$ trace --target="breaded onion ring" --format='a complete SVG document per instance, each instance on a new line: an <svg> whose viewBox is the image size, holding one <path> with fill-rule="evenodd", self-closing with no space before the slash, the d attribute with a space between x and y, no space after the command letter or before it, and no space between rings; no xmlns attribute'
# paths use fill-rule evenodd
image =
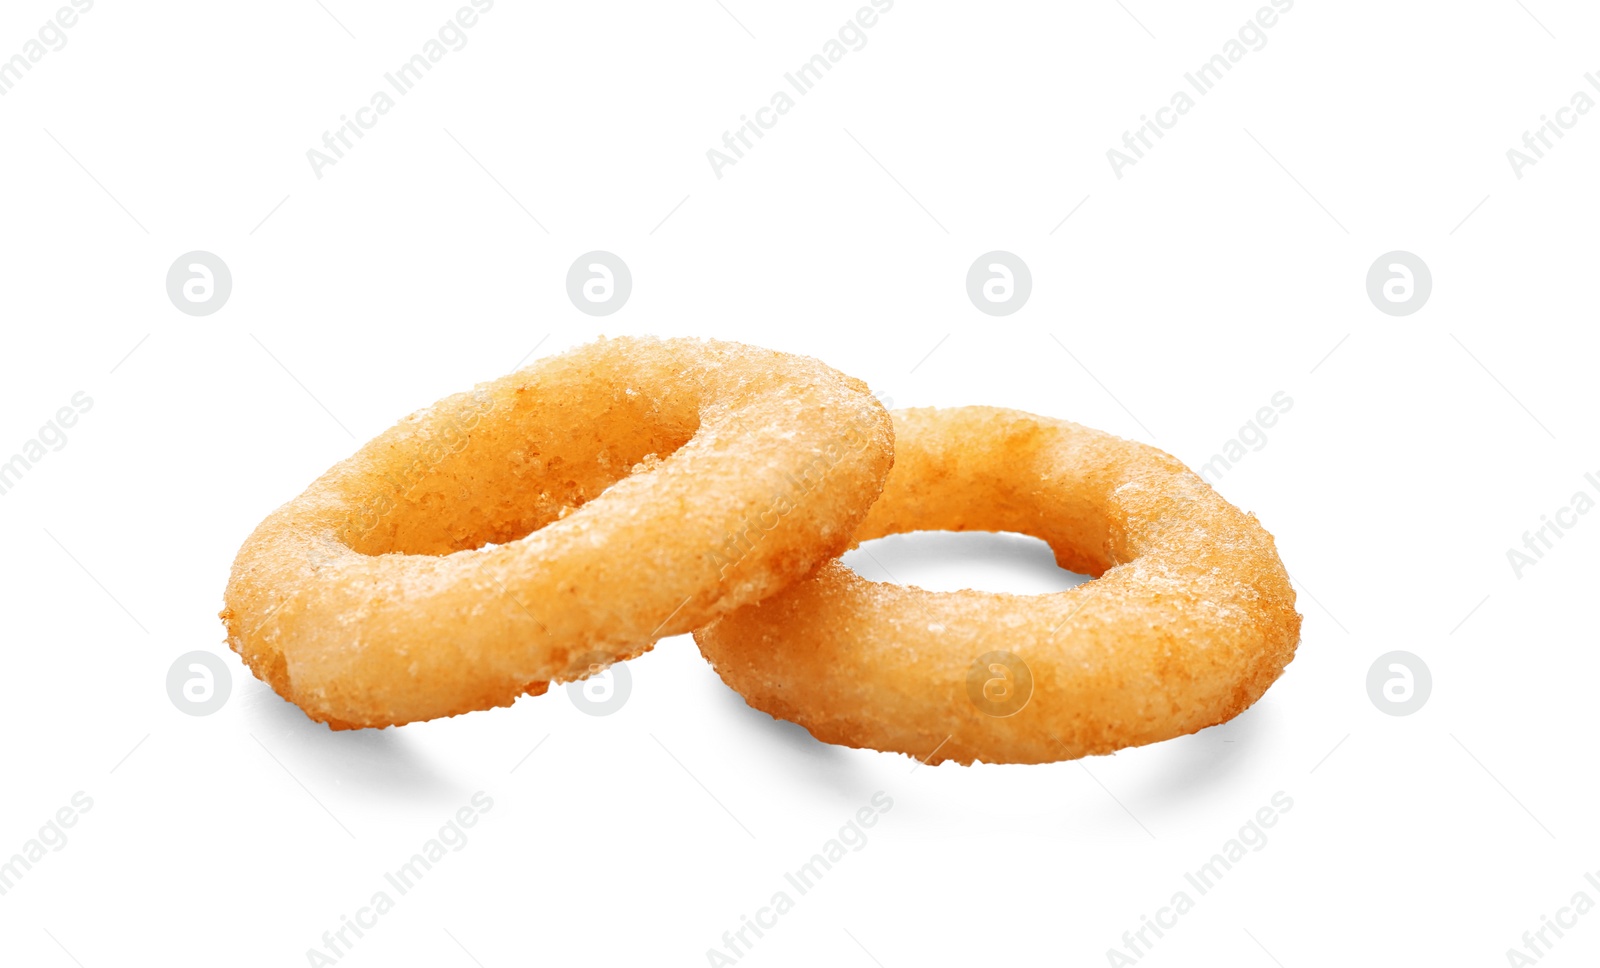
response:
<svg viewBox="0 0 1600 968"><path fill-rule="evenodd" d="M811 359L732 343L626 338L593 343L439 402L403 420L335 467L262 523L239 551L225 595L229 646L280 694L332 728L381 727L501 705L591 673L774 592L841 551L878 493L892 461L891 419L862 383Z"/></svg>
<svg viewBox="0 0 1600 968"><path fill-rule="evenodd" d="M1153 448L1059 420L991 407L895 411L896 460L883 493L854 537L858 541L914 530L1017 531L1046 540L1061 567L1097 577L1061 593L1025 596L968 590L948 594L863 579L836 560L769 600L734 611L695 634L703 653L724 680L758 710L799 723L822 741L957 762L1034 763L1075 758L1168 739L1228 720L1258 699L1293 657L1301 626L1293 591L1270 534L1173 457Z"/></svg>

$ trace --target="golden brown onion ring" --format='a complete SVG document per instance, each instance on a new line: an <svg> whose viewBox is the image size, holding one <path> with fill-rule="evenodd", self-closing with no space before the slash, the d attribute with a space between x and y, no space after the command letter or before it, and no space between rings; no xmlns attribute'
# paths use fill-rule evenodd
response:
<svg viewBox="0 0 1600 968"><path fill-rule="evenodd" d="M1022 532L1047 541L1061 567L1097 577L1060 594L1024 596L968 590L948 594L865 580L836 560L771 599L738 609L695 633L702 652L726 682L756 708L800 724L822 741L965 763L1037 763L1105 753L1186 734L1230 719L1257 700L1292 659L1301 630L1293 591L1270 534L1173 457L1151 447L1062 421L1001 408L895 411L895 464L883 493L854 537L858 541L914 530Z"/></svg>
<svg viewBox="0 0 1600 968"><path fill-rule="evenodd" d="M594 343L441 401L403 420L336 466L256 528L237 556L224 599L229 646L281 695L335 728L387 726L502 705L647 651L658 638L688 631L739 605L768 596L842 550L882 485L892 459L891 419L862 383L811 359L732 343L624 338Z"/></svg>

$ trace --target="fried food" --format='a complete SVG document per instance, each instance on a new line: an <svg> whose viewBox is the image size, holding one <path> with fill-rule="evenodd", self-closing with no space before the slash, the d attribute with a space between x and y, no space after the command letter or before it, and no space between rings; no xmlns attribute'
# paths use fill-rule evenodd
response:
<svg viewBox="0 0 1600 968"><path fill-rule="evenodd" d="M623 338L597 342L448 398L406 418L339 464L259 525L238 554L224 598L228 642L257 675L314 719L336 728L382 727L503 705L648 651L660 637L681 634L776 591L842 551L878 493L892 461L891 419L862 383L808 358L725 342Z"/></svg>
<svg viewBox="0 0 1600 968"><path fill-rule="evenodd" d="M1255 702L1292 660L1301 630L1295 595L1270 534L1173 457L1153 448L1060 420L989 407L895 411L895 464L882 494L855 535L856 541L916 530L1021 532L1048 542L1060 566L1095 578L1063 593L1025 596L968 590L948 594L866 580L835 560L773 598L738 609L695 633L699 646L724 681L757 709L800 724L824 742L903 753L935 762L1035 763L1077 758L1176 737L1228 720Z"/></svg>

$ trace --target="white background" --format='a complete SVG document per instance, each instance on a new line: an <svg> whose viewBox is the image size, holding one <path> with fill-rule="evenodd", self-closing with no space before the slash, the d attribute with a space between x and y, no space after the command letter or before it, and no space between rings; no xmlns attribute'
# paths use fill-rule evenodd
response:
<svg viewBox="0 0 1600 968"><path fill-rule="evenodd" d="M894 798L866 847L843 861L740 962L751 965L1098 964L1279 790L1295 803L1271 834L1142 959L1147 965L1493 965L1581 889L1600 861L1593 819L1596 514L1517 578L1505 555L1600 472L1594 429L1597 111L1517 179L1505 153L1600 71L1600 11L1572 0L1300 3L1120 181L1105 154L1254 15L1255 3L900 3L744 159L715 178L705 154L854 15L848 3L499 4L321 180L305 156L449 19L451 2L99 3L0 100L0 274L5 318L0 457L9 457L79 390L95 402L68 438L1 498L0 857L17 850L79 790L95 805L0 902L0 962L21 965L299 965L477 790L495 805L454 852L341 960L350 965L700 964L877 790ZM615 716L583 716L561 689L506 709L380 732L332 733L277 698L227 652L216 613L232 556L256 522L357 446L418 406L603 333L717 336L818 356L906 405L998 404L1071 419L1205 462L1278 390L1295 406L1217 486L1274 532L1306 617L1299 656L1262 701L1227 727L1106 758L1033 767L919 767L906 757L829 747L744 706L681 636L631 664L633 696ZM891 566L901 579L1028 590L1057 580L1042 557L967 565L945 544L902 542ZM579 313L564 292L568 265L592 248L617 252L634 272L632 300L604 320ZM1014 251L1032 267L1033 297L1015 316L981 315L963 292L967 266L991 249ZM215 251L233 270L232 299L210 317L180 315L163 290L168 266L189 250ZM163 685L173 659L195 649L221 654L234 672L230 703L203 719L176 710ZM1369 264L1396 248L1427 260L1435 289L1416 315L1380 314L1364 291ZM1368 700L1367 667L1396 648L1424 658L1435 685L1420 713L1393 718ZM56 6L16 0L0 10L0 58L21 51ZM1587 914L1541 963L1580 966L1600 957L1600 914Z"/></svg>

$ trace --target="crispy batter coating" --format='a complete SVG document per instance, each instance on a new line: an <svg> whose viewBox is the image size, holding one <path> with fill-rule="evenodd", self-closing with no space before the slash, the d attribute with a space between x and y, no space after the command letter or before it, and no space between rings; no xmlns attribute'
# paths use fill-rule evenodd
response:
<svg viewBox="0 0 1600 968"><path fill-rule="evenodd" d="M782 588L843 550L881 488L892 461L891 419L862 383L811 359L725 342L623 338L596 342L444 400L401 421L331 470L261 524L239 551L225 595L228 642L257 675L316 720L337 728L382 727L502 705L642 653L661 637L680 634Z"/></svg>
<svg viewBox="0 0 1600 968"><path fill-rule="evenodd" d="M888 483L854 540L918 530L1018 531L1047 541L1061 566L1096 578L1062 593L1023 596L968 590L948 594L863 579L836 560L771 599L740 608L695 633L701 650L726 682L756 708L798 723L825 742L960 762L1033 763L1072 759L1180 736L1229 720L1258 699L1292 659L1301 631L1294 593L1270 535L1176 459L1154 448L1070 423L1005 409L970 407L895 411L896 459Z"/></svg>

